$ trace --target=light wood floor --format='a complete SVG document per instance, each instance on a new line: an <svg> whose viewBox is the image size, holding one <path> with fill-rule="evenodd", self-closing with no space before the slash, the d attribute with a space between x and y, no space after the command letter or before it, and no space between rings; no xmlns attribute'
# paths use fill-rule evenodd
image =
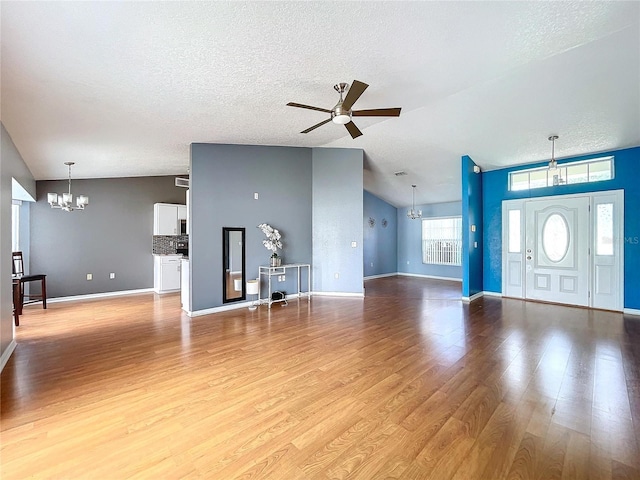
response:
<svg viewBox="0 0 640 480"><path fill-rule="evenodd" d="M640 317L486 297L468 305L460 302L460 284L403 278L368 280L366 299L316 297L253 312L244 309L190 319L179 310L179 296L149 294L85 302L51 303L48 310L28 306L17 331L18 347L1 375L1 479L78 478L105 479L140 478L281 479L504 479L640 479Z"/></svg>

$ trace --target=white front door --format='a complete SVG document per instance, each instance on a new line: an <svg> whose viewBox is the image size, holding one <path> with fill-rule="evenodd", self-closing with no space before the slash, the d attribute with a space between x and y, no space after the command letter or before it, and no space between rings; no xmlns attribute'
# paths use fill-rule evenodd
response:
<svg viewBox="0 0 640 480"><path fill-rule="evenodd" d="M570 195L504 201L502 207L503 230L502 241L502 292L504 296L586 306L621 311L624 304L624 230L623 225L624 211L624 191L619 190Z"/></svg>
<svg viewBox="0 0 640 480"><path fill-rule="evenodd" d="M585 306L589 306L589 247L590 243L589 226L590 197L575 197L567 199L532 200L525 204L526 231L525 252L525 297L530 299Z"/></svg>

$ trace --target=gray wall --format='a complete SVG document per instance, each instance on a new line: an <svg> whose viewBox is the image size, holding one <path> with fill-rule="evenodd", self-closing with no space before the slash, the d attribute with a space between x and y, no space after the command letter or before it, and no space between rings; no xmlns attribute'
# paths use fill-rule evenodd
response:
<svg viewBox="0 0 640 480"><path fill-rule="evenodd" d="M11 270L11 215L12 193L12 178L16 179L27 192L35 198L36 192L36 186L33 176L24 162L3 124L0 124L1 135L0 142L0 355L4 354L13 337Z"/></svg>
<svg viewBox="0 0 640 480"><path fill-rule="evenodd" d="M47 192L61 193L67 191L67 181L37 181L36 202L31 206L31 273L47 273L47 288L48 298L147 288L153 287L153 260L152 255L153 203L186 203L186 189L174 187L174 176L144 177L72 180L72 194L88 194L90 203L84 211L67 212L51 208L47 202ZM86 273L93 273L93 280L86 281ZM115 280L108 279L111 272L116 274Z"/></svg>
<svg viewBox="0 0 640 480"><path fill-rule="evenodd" d="M364 216L363 220L364 242L364 277L393 273L397 272L397 209L381 199L364 190L363 198L364 202ZM372 226L370 222L371 217L374 221ZM382 225L384 219L387 226Z"/></svg>
<svg viewBox="0 0 640 480"><path fill-rule="evenodd" d="M191 144L191 186L190 190L191 230L190 240L191 310L195 311L222 306L222 227L246 227L246 268L247 278L257 278L259 266L268 264L271 253L261 243L265 237L257 225L267 223L281 231L284 248L279 253L286 263L311 263L312 257L311 246L311 186L311 150L307 148L264 146L209 144ZM288 279L276 288L289 292L293 290L293 279ZM260 195L258 200L253 200L256 192Z"/></svg>
<svg viewBox="0 0 640 480"><path fill-rule="evenodd" d="M363 209L363 150L356 149L313 148L313 290L320 292L353 293L363 293L363 231L362 227ZM353 248L350 243L355 241L357 246ZM339 278L335 278L337 272Z"/></svg>
<svg viewBox="0 0 640 480"><path fill-rule="evenodd" d="M398 208L397 212L398 224L398 272L457 279L462 279L462 266L434 265L422 264L422 220L412 220L407 217L407 208ZM421 209L423 213L423 218L453 216L462 216L462 202L450 202L437 204L416 205L416 209Z"/></svg>

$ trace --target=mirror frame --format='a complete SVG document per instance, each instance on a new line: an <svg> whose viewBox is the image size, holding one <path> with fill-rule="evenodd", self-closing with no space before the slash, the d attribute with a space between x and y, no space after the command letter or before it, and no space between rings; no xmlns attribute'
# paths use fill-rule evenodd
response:
<svg viewBox="0 0 640 480"><path fill-rule="evenodd" d="M222 232L222 299L223 303L231 303L246 300L246 272L245 241L245 227L223 227ZM229 259L229 234L232 232L241 232L242 241L242 271L241 275L242 283L241 295L236 298L228 298L227 293L226 271Z"/></svg>

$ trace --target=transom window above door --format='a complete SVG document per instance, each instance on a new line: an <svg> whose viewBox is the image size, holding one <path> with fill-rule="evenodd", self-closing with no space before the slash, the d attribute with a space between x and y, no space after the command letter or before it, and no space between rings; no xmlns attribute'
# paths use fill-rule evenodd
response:
<svg viewBox="0 0 640 480"><path fill-rule="evenodd" d="M606 180L614 179L614 156L609 156L588 160L561 164L555 169L551 169L544 167L515 171L509 173L509 191L528 190L553 186L596 182Z"/></svg>

